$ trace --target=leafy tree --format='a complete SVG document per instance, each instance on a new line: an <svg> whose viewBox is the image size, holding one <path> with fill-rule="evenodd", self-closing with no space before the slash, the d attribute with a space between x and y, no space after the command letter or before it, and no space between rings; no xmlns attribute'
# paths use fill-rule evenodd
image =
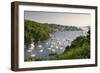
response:
<svg viewBox="0 0 100 73"><path fill-rule="evenodd" d="M25 21L24 26L25 30L24 31L24 38L25 38L24 42L27 47L31 42L31 39L34 39L35 44L36 43L40 40L41 41L43 41L49 38L49 35L52 31L53 30L49 27L41 23L40 23L33 21L27 20L23 20Z"/></svg>

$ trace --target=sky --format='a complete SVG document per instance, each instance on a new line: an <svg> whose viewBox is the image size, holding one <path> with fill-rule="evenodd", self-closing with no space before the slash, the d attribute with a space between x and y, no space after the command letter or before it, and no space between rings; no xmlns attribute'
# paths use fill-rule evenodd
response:
<svg viewBox="0 0 100 73"><path fill-rule="evenodd" d="M24 19L26 19L39 22L42 23L57 24L69 26L89 26L91 23L90 24L91 20L91 15L90 14L86 14L72 13L68 13L54 12L46 12L32 11L24 11Z"/></svg>

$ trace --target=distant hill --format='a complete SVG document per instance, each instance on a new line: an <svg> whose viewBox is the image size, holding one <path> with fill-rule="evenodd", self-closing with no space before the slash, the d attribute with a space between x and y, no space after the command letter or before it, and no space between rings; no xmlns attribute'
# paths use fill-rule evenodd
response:
<svg viewBox="0 0 100 73"><path fill-rule="evenodd" d="M55 30L64 31L80 31L81 30L82 32L82 29L78 27L74 26L67 26L55 24L52 24L44 23L44 25L47 25Z"/></svg>

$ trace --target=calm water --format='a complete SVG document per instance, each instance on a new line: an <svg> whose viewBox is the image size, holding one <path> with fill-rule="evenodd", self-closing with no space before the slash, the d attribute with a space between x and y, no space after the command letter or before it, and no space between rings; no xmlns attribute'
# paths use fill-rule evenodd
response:
<svg viewBox="0 0 100 73"><path fill-rule="evenodd" d="M88 33L85 31L59 31L55 32L52 36L51 34L51 38L50 38L44 42L41 43L40 41L38 44L40 46L35 46L35 48L30 52L29 52L25 50L24 53L25 57L30 56L34 54L36 58L43 59L49 58L49 54L51 54L53 52L57 54L60 54L64 52L66 46L70 46L72 41L77 37L81 35L85 35ZM51 48L53 49L55 50L51 50Z"/></svg>

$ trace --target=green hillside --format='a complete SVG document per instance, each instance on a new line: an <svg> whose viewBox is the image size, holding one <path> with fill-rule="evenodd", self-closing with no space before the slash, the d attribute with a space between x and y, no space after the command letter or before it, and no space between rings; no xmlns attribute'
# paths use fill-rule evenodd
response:
<svg viewBox="0 0 100 73"><path fill-rule="evenodd" d="M24 22L24 30L25 28L24 33L24 38L25 40L24 41L25 45L29 45L31 43L31 39L34 39L35 44L36 43L40 40L41 41L43 41L49 38L49 34L53 31L52 30L51 28L47 26L42 24L43 23L39 23L34 21L26 20L24 20L25 24Z"/></svg>

